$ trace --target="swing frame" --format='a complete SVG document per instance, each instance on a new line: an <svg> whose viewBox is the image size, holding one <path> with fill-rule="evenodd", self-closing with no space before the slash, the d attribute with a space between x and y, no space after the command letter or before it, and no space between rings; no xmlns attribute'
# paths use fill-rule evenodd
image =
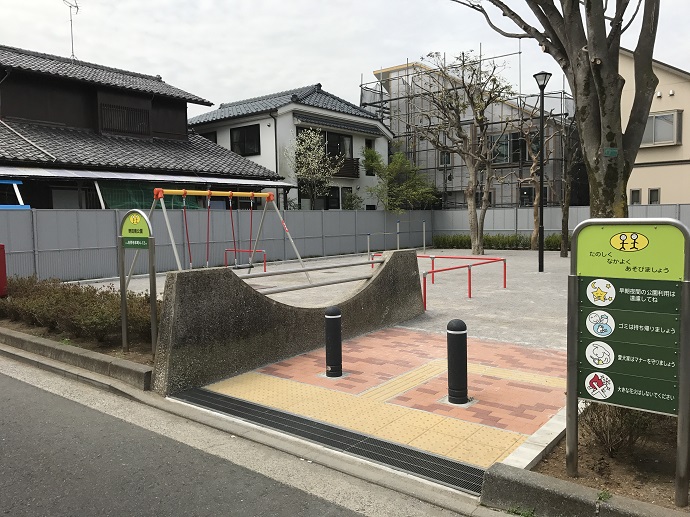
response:
<svg viewBox="0 0 690 517"><path fill-rule="evenodd" d="M253 199L258 198L266 199L254 245L251 246L252 235L250 235L250 246L252 250L249 259L249 270L251 271L269 204L272 205L288 238L302 268L311 285L312 281L297 248L285 222L275 202L275 195L272 193L200 190L175 189L153 188L154 199L148 217L151 218L159 200L176 262L178 271L183 271L166 208L164 200L165 195L180 195L183 199L183 214L190 258L189 268L192 269L191 247L189 240L186 213L186 204L185 200L187 195L206 197L209 202L211 197L226 197L230 199L234 197L240 197ZM207 250L206 267L209 267L210 223L210 201L207 205L207 239L206 246ZM137 249L127 280L128 284L137 259L138 251ZM250 221L250 233L252 229L252 221ZM233 223L233 241L234 239L234 221ZM253 211L253 203L249 211ZM232 221L232 212L230 211L231 221Z"/></svg>

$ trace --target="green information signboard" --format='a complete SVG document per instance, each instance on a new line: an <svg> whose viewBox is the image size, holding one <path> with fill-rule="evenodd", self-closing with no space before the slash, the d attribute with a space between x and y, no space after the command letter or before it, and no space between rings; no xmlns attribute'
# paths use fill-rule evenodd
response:
<svg viewBox="0 0 690 517"><path fill-rule="evenodd" d="M594 219L580 223L573 233L573 252L568 285L568 371L566 401L566 465L569 476L577 476L578 421L579 399L663 414L678 416L678 440L675 502L679 507L688 505L688 483L690 468L690 280L690 230L675 219Z"/></svg>
<svg viewBox="0 0 690 517"><path fill-rule="evenodd" d="M130 210L124 217L121 224L121 235L123 239L123 248L148 248L149 244L148 240L151 235L151 227L147 216L141 210Z"/></svg>
<svg viewBox="0 0 690 517"><path fill-rule="evenodd" d="M578 398L673 415L678 412L678 382L680 327L681 281L684 275L685 238L682 232L673 225L624 224L588 225L579 232L577 244L578 310L577 318L578 338Z"/></svg>

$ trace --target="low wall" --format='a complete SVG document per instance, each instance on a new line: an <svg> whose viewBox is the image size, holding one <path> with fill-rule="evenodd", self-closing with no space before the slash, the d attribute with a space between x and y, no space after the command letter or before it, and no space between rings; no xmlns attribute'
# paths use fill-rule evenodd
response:
<svg viewBox="0 0 690 517"><path fill-rule="evenodd" d="M602 501L598 490L567 481L528 471L497 462L485 472L480 501L483 506L502 510L518 515L533 515L541 517L680 517L688 514L639 501L615 495Z"/></svg>
<svg viewBox="0 0 690 517"><path fill-rule="evenodd" d="M164 396L189 388L202 386L324 345L324 308L309 308L289 306L269 298L248 285L229 268L210 268L167 273L154 370L153 390ZM342 335L344 339L402 322L423 313L423 303L415 249L383 253L384 262L375 269L372 277L346 299L336 302L342 313Z"/></svg>

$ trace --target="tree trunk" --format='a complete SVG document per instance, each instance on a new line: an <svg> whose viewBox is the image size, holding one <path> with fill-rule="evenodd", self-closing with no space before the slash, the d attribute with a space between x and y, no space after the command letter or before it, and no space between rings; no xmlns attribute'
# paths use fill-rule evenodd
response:
<svg viewBox="0 0 690 517"><path fill-rule="evenodd" d="M541 192L539 192L538 183L534 185L535 197L533 203L533 229L530 240L530 250L538 250L538 240L539 214L539 210L541 199Z"/></svg>
<svg viewBox="0 0 690 517"><path fill-rule="evenodd" d="M479 235L479 224L477 215L476 198L476 173L468 167L469 173L468 185L465 189L465 195L467 203L468 219L472 249L472 255L479 255L483 253L483 243L480 242Z"/></svg>
<svg viewBox="0 0 690 517"><path fill-rule="evenodd" d="M568 164L565 169L565 176L563 179L563 195L561 203L562 212L561 231L560 256L565 258L568 257L569 247L569 214L572 176L572 167Z"/></svg>

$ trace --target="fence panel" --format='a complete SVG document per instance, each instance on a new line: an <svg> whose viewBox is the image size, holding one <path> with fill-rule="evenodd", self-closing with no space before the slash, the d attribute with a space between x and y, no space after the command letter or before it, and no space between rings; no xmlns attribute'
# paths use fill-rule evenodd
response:
<svg viewBox="0 0 690 517"><path fill-rule="evenodd" d="M36 273L39 278L57 277L66 280L117 277L116 236L125 210L36 210L24 211L0 211L0 241L5 245L8 275L29 276ZM415 211L397 214L380 211L286 211L282 212L300 254L305 257L366 252L368 233L372 251L396 249L398 224L400 220L400 247L422 247L422 225L425 221L427 245L431 245L433 235L468 233L467 210ZM534 226L532 207L491 209L487 214L486 233L529 234ZM273 207L267 210L262 232L257 247L265 250L270 261L296 258ZM211 210L209 266L223 265L225 249L232 248L232 227L228 210ZM206 265L207 210L190 210L187 214L189 236L194 268ZM156 266L159 272L177 268L162 210L155 210L152 216L153 233L156 238ZM233 212L236 244L239 249L250 249L257 236L262 211L243 210ZM638 205L630 207L630 217L666 217L677 218L690 227L690 205ZM182 267L186 269L189 263L183 212L178 208L167 212ZM561 212L560 207L545 207L545 234L560 233ZM570 207L569 227L571 231L581 222L589 218L589 207ZM147 251L141 250L134 272L138 274L147 273ZM239 264L247 264L249 253L239 253ZM134 250L127 250L126 257L128 269L134 255ZM257 255L254 263L262 261L262 255Z"/></svg>

